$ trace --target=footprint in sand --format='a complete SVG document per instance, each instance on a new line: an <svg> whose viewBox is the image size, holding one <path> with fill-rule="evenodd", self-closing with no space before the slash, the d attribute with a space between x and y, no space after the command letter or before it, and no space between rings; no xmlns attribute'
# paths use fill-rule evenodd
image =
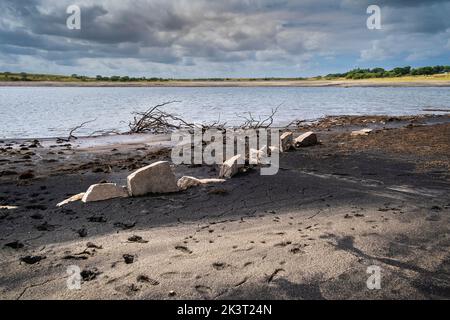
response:
<svg viewBox="0 0 450 320"><path fill-rule="evenodd" d="M274 247L285 247L293 243L291 241L287 241L285 242L281 242L274 245Z"/></svg>
<svg viewBox="0 0 450 320"><path fill-rule="evenodd" d="M133 283L134 284L127 285L123 285L116 287L115 288L116 291L124 294L127 296L132 296L136 294L140 291L141 288Z"/></svg>
<svg viewBox="0 0 450 320"><path fill-rule="evenodd" d="M234 287L238 287L242 285L247 282L249 278L247 277L246 277L234 285Z"/></svg>
<svg viewBox="0 0 450 320"><path fill-rule="evenodd" d="M209 287L201 285L196 285L195 288L195 290L199 293L203 295L210 295L210 294L212 291L213 290Z"/></svg>
<svg viewBox="0 0 450 320"><path fill-rule="evenodd" d="M185 246L183 246L177 245L179 246L175 246L175 249L187 254L191 254L193 253L190 249Z"/></svg>
<svg viewBox="0 0 450 320"><path fill-rule="evenodd" d="M160 273L160 277L165 279L169 279L174 277L174 276L178 275L178 272L166 272L161 274Z"/></svg>
<svg viewBox="0 0 450 320"><path fill-rule="evenodd" d="M267 282L269 283L273 281L276 276L280 273L285 271L284 269L280 268L279 268L275 270L271 275L267 276Z"/></svg>
<svg viewBox="0 0 450 320"><path fill-rule="evenodd" d="M134 235L130 237L129 236L128 241L134 243L139 243L143 244L148 243L148 241L143 239L142 237L135 235Z"/></svg>
<svg viewBox="0 0 450 320"><path fill-rule="evenodd" d="M227 264L222 262L216 262L212 264L213 268L216 270L223 270L228 267L231 266Z"/></svg>
<svg viewBox="0 0 450 320"><path fill-rule="evenodd" d="M297 254L302 252L300 248L296 247L293 248L289 251L293 254Z"/></svg>
<svg viewBox="0 0 450 320"><path fill-rule="evenodd" d="M140 275L138 276L137 277L137 281L141 283L147 283L153 286L156 286L160 284L158 281L151 278L145 275Z"/></svg>

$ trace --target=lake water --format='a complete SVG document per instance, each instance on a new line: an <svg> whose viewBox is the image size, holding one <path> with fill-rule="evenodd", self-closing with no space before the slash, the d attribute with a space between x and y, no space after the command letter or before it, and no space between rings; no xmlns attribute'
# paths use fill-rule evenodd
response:
<svg viewBox="0 0 450 320"><path fill-rule="evenodd" d="M343 88L331 87L309 88L302 87L236 88L178 88L174 87L152 88L89 88L67 87L60 88L50 87L0 87L0 138L38 138L66 136L71 128L87 120L97 119L78 131L77 135L88 135L94 131L112 129L125 131L134 111L143 111L153 105L172 100L177 100L182 102L166 106L164 110L175 113L192 122L211 122L219 118L231 125L241 123L238 114L250 111L256 116L267 116L272 109L282 104L275 118L275 125L283 125L295 119L313 119L328 115L356 115L375 114L402 115L426 113L423 108L439 108L450 109L450 89L434 87L404 88Z"/></svg>

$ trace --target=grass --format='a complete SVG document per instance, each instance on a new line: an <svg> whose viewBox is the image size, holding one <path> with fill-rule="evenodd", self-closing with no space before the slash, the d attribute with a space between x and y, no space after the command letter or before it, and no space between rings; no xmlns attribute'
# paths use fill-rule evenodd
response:
<svg viewBox="0 0 450 320"><path fill-rule="evenodd" d="M0 82L7 82L25 81L36 82L41 82L45 81L52 82L61 82L65 83L74 82L86 82L91 83L102 82L115 83L138 82L142 83L153 82L235 82L286 82L295 81L316 82L320 81L337 82L345 81L350 83L354 82L375 83L405 82L428 81L450 81L450 74L421 75L413 76L392 77L382 78L358 79L358 80L342 78L327 78L323 77L301 78L217 78L195 79L166 79L150 78L146 79L138 78L133 78L127 81L119 80L115 81L109 80L99 80L93 77L77 76L78 77L62 75L13 73L0 73Z"/></svg>
<svg viewBox="0 0 450 320"><path fill-rule="evenodd" d="M329 80L324 78L322 80L334 81L338 81L361 82L404 82L427 81L450 81L450 74L437 74L435 75L423 75L411 76L393 77L379 78L357 79L335 78ZM318 79L314 78L313 81Z"/></svg>

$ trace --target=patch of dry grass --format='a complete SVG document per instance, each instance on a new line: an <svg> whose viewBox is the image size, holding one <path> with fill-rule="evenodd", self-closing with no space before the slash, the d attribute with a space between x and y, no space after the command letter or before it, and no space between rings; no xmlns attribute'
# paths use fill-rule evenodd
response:
<svg viewBox="0 0 450 320"><path fill-rule="evenodd" d="M417 165L417 169L423 171L435 169L443 169L450 170L450 123L430 126L415 126L398 129L377 131L367 136L351 137L348 133L342 134L335 138L336 142L340 141L340 150L347 152L351 152L366 151L386 154L415 162Z"/></svg>

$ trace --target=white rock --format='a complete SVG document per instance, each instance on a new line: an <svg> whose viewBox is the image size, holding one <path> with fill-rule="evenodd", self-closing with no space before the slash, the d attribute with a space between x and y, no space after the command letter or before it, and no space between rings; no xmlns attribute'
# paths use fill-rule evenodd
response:
<svg viewBox="0 0 450 320"><path fill-rule="evenodd" d="M270 146L269 149L269 154L271 157L272 153L280 153L280 149L278 147L274 146Z"/></svg>
<svg viewBox="0 0 450 320"><path fill-rule="evenodd" d="M366 136L370 134L373 130L371 129L366 128L366 129L359 130L357 131L353 131L351 134L351 136Z"/></svg>
<svg viewBox="0 0 450 320"><path fill-rule="evenodd" d="M82 200L82 199L85 194L84 192L82 193L80 193L73 196L57 204L57 207L60 207L68 204L69 203Z"/></svg>
<svg viewBox="0 0 450 320"><path fill-rule="evenodd" d="M284 132L280 137L280 151L283 152L287 151L291 149L293 145L293 133L291 132Z"/></svg>
<svg viewBox="0 0 450 320"><path fill-rule="evenodd" d="M259 150L251 148L249 151L249 163L254 165L257 164L266 164L267 162L268 153L267 150L267 146L264 146Z"/></svg>
<svg viewBox="0 0 450 320"><path fill-rule="evenodd" d="M128 191L131 196L140 196L152 193L170 193L178 191L177 180L170 166L170 163L166 161L159 161L136 171L127 177L127 183Z"/></svg>
<svg viewBox="0 0 450 320"><path fill-rule="evenodd" d="M314 146L312 145L316 145L318 141L315 133L310 131L311 132L307 132L301 135L294 140L294 144L296 148Z"/></svg>
<svg viewBox="0 0 450 320"><path fill-rule="evenodd" d="M244 166L243 164L239 164L238 161L242 159L242 155L238 154L229 159L222 164L220 170L219 177L222 178L230 178L239 172L239 169L243 167Z"/></svg>
<svg viewBox="0 0 450 320"><path fill-rule="evenodd" d="M82 198L82 202L86 203L91 202L101 201L110 199L124 197L128 197L128 194L124 188L114 183L104 183L98 184L91 185Z"/></svg>
<svg viewBox="0 0 450 320"><path fill-rule="evenodd" d="M221 179L199 179L194 177L188 176L184 176L178 180L177 184L180 190L185 190L191 187L208 184L217 183L222 183L226 181L227 180Z"/></svg>
<svg viewBox="0 0 450 320"><path fill-rule="evenodd" d="M19 207L15 206L3 205L4 206L0 206L0 210L14 210L18 208Z"/></svg>

